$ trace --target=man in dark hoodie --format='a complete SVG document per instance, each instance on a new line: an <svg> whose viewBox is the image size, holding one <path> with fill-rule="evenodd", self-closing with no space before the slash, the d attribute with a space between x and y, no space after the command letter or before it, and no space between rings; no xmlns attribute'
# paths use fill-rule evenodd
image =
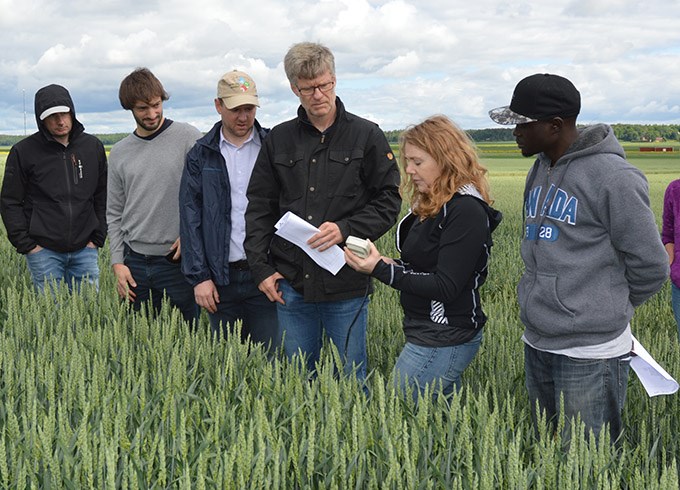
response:
<svg viewBox="0 0 680 490"><path fill-rule="evenodd" d="M562 396L566 423L563 438L569 441L569 421L577 415L597 437L604 424L609 424L611 442L618 440L622 430L621 414L626 395L632 337L630 322L635 309L658 291L668 276L668 261L649 202L648 185L643 173L626 161L624 152L609 126L602 124L576 128L576 118L580 111L580 94L570 81L558 75L536 74L523 79L515 88L510 105L490 111L491 119L500 124L516 124L513 132L523 156L538 156L526 180L524 196L525 220L521 254L526 268L518 286L520 314L524 327L526 385L532 406L546 412L549 422L556 423Z"/></svg>
<svg viewBox="0 0 680 490"><path fill-rule="evenodd" d="M243 245L245 237L245 212L248 202L246 192L255 161L267 132L255 118L259 102L256 85L248 74L234 70L223 75L218 82L215 108L221 118L206 135L198 140L188 154L180 185L180 235L182 246L182 272L193 287L196 303L208 311L213 334L226 335L227 324L232 324L238 319L242 320L241 338L276 346L277 322L276 306L258 288L251 275Z"/></svg>
<svg viewBox="0 0 680 490"><path fill-rule="evenodd" d="M66 88L53 84L42 88L35 94L35 113L38 131L12 147L7 159L4 178L0 195L0 210L9 240L18 252L25 255L35 288L42 293L46 281L65 281L70 289L84 280L97 285L99 276L97 248L103 247L106 236L106 201L107 165L104 147L97 138L84 132L84 127L77 119L72 99Z"/></svg>

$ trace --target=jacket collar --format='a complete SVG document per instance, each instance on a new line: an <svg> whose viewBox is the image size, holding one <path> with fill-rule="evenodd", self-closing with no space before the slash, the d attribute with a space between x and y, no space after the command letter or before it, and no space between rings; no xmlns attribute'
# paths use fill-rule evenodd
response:
<svg viewBox="0 0 680 490"><path fill-rule="evenodd" d="M333 129L340 120L350 120L350 114L346 112L345 107L340 98L336 95L336 116L335 120L331 126L325 131L328 132L332 131ZM300 105L297 112L298 116L298 122L305 127L310 128L318 132L316 128L309 119L305 109Z"/></svg>

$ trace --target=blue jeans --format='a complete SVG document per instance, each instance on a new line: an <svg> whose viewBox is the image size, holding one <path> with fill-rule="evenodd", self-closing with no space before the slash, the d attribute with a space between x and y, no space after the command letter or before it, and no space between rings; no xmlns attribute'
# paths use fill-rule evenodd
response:
<svg viewBox="0 0 680 490"><path fill-rule="evenodd" d="M560 393L564 394L565 426L562 436L564 442L568 442L570 437L570 421L578 415L585 424L586 431L592 430L596 438L604 425L608 423L612 442L617 440L623 428L621 415L625 401L630 363L630 354L608 359L581 359L540 351L525 344L525 363L526 385L531 405L532 419L536 428L536 401L542 411L545 410L547 418L554 429L560 407Z"/></svg>
<svg viewBox="0 0 680 490"><path fill-rule="evenodd" d="M162 303L163 296L166 295L172 305L179 309L185 321L195 325L197 322L200 310L195 302L193 288L185 278L180 269L180 264L171 262L163 256L155 256L138 254L125 245L125 253L124 264L129 268L136 285L132 290L136 296L135 300L132 304L135 311L139 311L144 304L150 301L154 311L159 313Z"/></svg>
<svg viewBox="0 0 680 490"><path fill-rule="evenodd" d="M83 280L98 287L99 272L98 261L98 253L96 248L85 247L77 251L61 253L45 248L37 252L25 255L28 267L34 287L40 293L44 292L45 282L64 281L67 285L70 292L75 284L77 289Z"/></svg>
<svg viewBox="0 0 680 490"><path fill-rule="evenodd" d="M441 347L432 347L422 346L407 342L400 354L394 367L392 375L405 393L407 384L413 388L413 397L416 402L419 393L424 393L427 385L436 390L441 382L441 394L446 395L453 393L454 389L459 390L461 386L460 378L463 371L472 361L479 350L484 332L480 328L478 333L467 343L458 345Z"/></svg>
<svg viewBox="0 0 680 490"><path fill-rule="evenodd" d="M283 342L286 355L291 358L298 353L306 355L307 368L311 371L319 360L324 330L326 335L335 345L346 363L345 372L350 373L355 365L357 379L364 380L366 376L367 355L366 350L366 332L368 304L371 299L362 297L338 301L329 301L313 303L306 303L302 295L293 289L286 280L279 280L278 285L286 305L277 304L280 338L285 335Z"/></svg>
<svg viewBox="0 0 680 490"><path fill-rule="evenodd" d="M678 338L680 341L680 289L671 282L671 297L672 307L678 331Z"/></svg>
<svg viewBox="0 0 680 490"><path fill-rule="evenodd" d="M230 267L229 275L231 284L224 286L216 286L221 301L217 304L217 312L209 315L211 327L214 334L220 334L226 337L227 331L227 324L233 324L238 319L242 320L241 340L245 341L249 335L252 342L260 342L270 346L272 350L278 347L278 325L276 304L272 302L260 291L254 282L250 271Z"/></svg>

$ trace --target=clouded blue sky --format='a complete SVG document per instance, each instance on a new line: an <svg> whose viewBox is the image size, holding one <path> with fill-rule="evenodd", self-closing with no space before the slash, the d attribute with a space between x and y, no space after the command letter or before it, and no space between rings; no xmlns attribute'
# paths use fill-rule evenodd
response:
<svg viewBox="0 0 680 490"><path fill-rule="evenodd" d="M33 97L39 87L55 82L70 88L79 118L91 133L129 132L134 128L132 116L121 108L116 97L120 80L137 66L148 66L161 80L172 97L165 105L166 117L191 123L206 132L217 119L213 104L218 78L234 67L248 72L256 81L262 102L257 117L267 127L292 117L298 103L285 78L281 60L290 44L301 41L320 41L335 53L338 79L337 92L350 111L378 122L383 129L400 129L435 113L444 113L467 129L497 127L487 116L488 109L508 104L515 83L525 76L539 72L557 73L571 79L583 95L582 123L609 122L680 124L680 0L555 0L551 2L528 1L458 0L253 0L241 2L218 0L97 0L0 0L0 134L24 134L24 99L27 133L34 132Z"/></svg>

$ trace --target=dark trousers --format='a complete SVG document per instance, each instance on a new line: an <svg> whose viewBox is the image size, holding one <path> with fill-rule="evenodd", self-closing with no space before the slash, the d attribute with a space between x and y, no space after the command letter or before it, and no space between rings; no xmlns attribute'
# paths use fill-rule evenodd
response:
<svg viewBox="0 0 680 490"><path fill-rule="evenodd" d="M131 249L126 244L124 263L129 269L137 285L130 289L137 295L132 307L138 312L142 305L150 301L155 312L160 311L163 295L167 296L171 304L180 310L185 321L193 325L197 324L198 316L200 311L195 302L193 289L180 270L180 263L171 262L164 256L156 256L139 254Z"/></svg>
<svg viewBox="0 0 680 490"><path fill-rule="evenodd" d="M238 266L230 265L230 284L225 286L216 286L221 301L217 304L217 312L209 315L212 330L214 334L226 335L228 325L233 325L236 320L242 320L241 340L245 340L249 336L252 342L260 342L274 349L279 346L278 333L278 324L276 304L272 302L259 290L246 266Z"/></svg>

